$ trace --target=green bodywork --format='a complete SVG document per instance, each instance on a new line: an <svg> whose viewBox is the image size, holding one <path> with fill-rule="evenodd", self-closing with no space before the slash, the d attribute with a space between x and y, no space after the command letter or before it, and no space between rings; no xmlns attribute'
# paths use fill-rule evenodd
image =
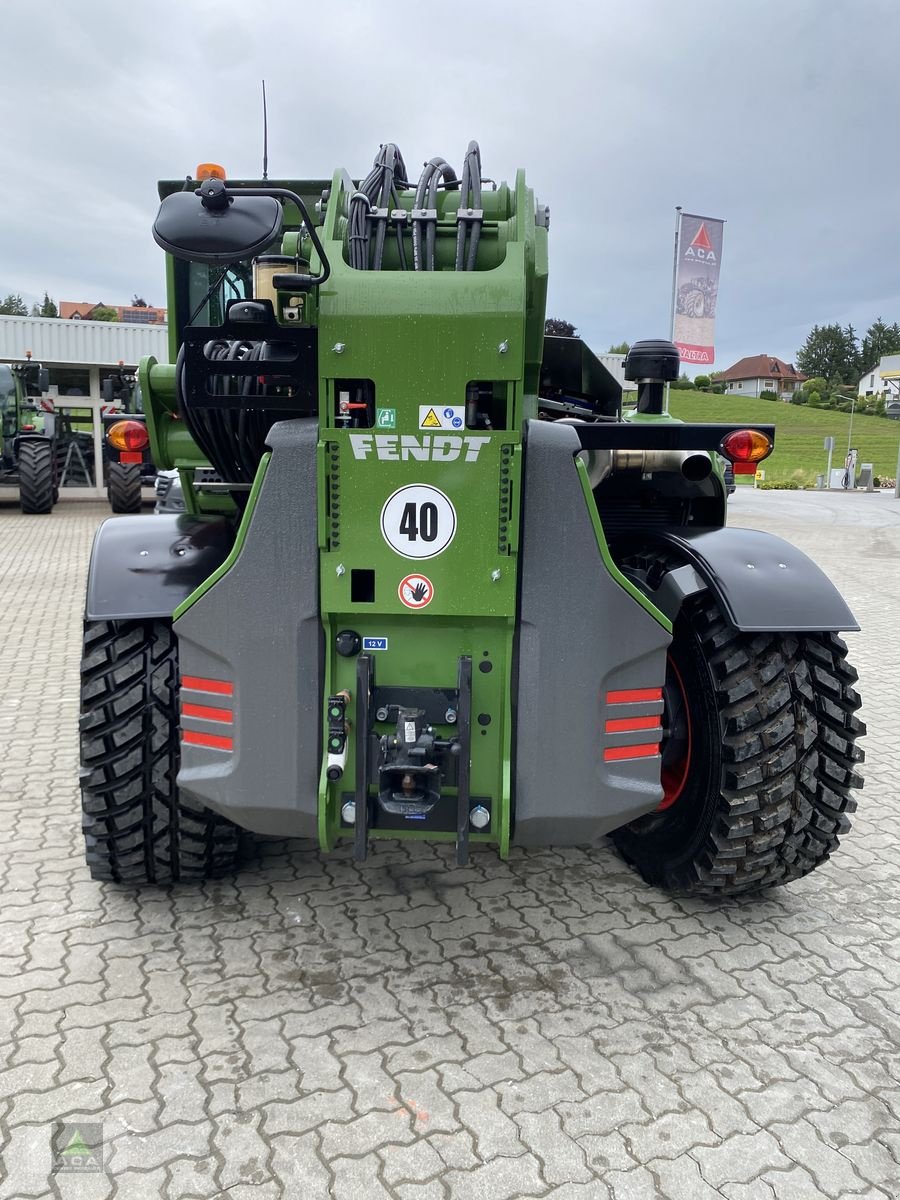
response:
<svg viewBox="0 0 900 1200"><path fill-rule="evenodd" d="M516 630L524 427L537 414L548 276L548 229L536 223L534 196L520 171L513 187L502 185L483 195L484 222L476 271L453 271L459 191L439 191L435 271L400 271L395 241L388 236L383 271L359 271L348 266L348 202L356 187L342 170L333 176L323 222L318 230L332 269L329 280L305 299L301 324L318 329L318 527L320 602L326 660L324 706L329 695L356 689L356 659L335 652L335 636L344 629L386 641L386 649L372 651L379 685L456 688L459 657L471 656L474 670L470 792L492 800L491 826L471 840L493 842L504 856L509 848L514 634ZM196 490L192 472L207 464L176 410L175 366L150 359L142 361L139 372L154 462L161 468L180 468L189 513L235 512L231 497ZM456 534L443 552L424 560L409 559L392 550L381 530L380 515L391 494L412 483L436 487L451 501L456 513ZM488 383L505 418L501 427L432 432L420 426L420 409L465 405L467 384ZM168 257L171 355L174 363L184 326L216 271ZM374 382L377 408L391 410L382 428L347 429L337 416L337 394L344 379ZM354 831L341 823L341 798L355 769L351 736L344 780L334 784L325 778L324 754L319 797L319 839L326 850ZM270 456L264 455L239 523L234 548L225 563L175 611L176 621L228 571L241 553ZM613 564L583 464L579 464L586 503L591 512L602 557L616 581L668 631L672 625ZM281 251L306 260L314 272L320 265L308 238L298 238L299 214L288 205ZM397 592L405 576L420 573L432 584L432 600L419 612L406 607ZM357 571L374 572L374 599L353 600L353 581ZM323 181L287 181L311 206L322 192ZM455 834L418 831L412 823L408 835L453 840ZM215 295L198 323L215 324ZM183 188L175 182L160 184L161 197ZM404 192L399 204L412 208L412 193ZM480 673L478 663L489 659L493 670ZM229 182L229 188L261 186Z"/></svg>

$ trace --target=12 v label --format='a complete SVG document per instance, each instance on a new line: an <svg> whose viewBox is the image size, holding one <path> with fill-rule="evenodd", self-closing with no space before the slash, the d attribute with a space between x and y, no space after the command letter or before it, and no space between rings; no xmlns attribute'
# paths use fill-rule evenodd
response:
<svg viewBox="0 0 900 1200"><path fill-rule="evenodd" d="M407 485L394 492L384 504L381 514L381 530L386 543L398 554L406 558L421 560L432 558L446 550L455 536L457 521L454 505L444 493L433 487L421 485Z"/></svg>

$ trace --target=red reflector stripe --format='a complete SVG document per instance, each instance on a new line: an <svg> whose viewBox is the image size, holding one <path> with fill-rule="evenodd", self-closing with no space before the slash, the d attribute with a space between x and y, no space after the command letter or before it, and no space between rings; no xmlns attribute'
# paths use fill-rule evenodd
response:
<svg viewBox="0 0 900 1200"><path fill-rule="evenodd" d="M754 462L743 462L737 461L732 464L734 474L749 475L755 475L761 464Z"/></svg>
<svg viewBox="0 0 900 1200"><path fill-rule="evenodd" d="M604 750L604 760L609 761L643 758L658 755L660 748L658 743L629 746L615 747Z"/></svg>
<svg viewBox="0 0 900 1200"><path fill-rule="evenodd" d="M197 745L210 748L229 751L233 749L233 739L229 737L213 735L185 729L182 733L182 739L184 743Z"/></svg>
<svg viewBox="0 0 900 1200"><path fill-rule="evenodd" d="M231 710L188 703L182 703L182 715L212 721L229 724L233 724L233 715Z"/></svg>
<svg viewBox="0 0 900 1200"><path fill-rule="evenodd" d="M607 703L612 704L627 703L652 702L662 700L662 688L641 689L613 691L607 692Z"/></svg>
<svg viewBox="0 0 900 1200"><path fill-rule="evenodd" d="M234 690L233 683L196 677L184 676L182 680L182 688L194 691L200 691L231 696Z"/></svg>
<svg viewBox="0 0 900 1200"><path fill-rule="evenodd" d="M606 720L605 733L629 732L643 730L653 730L661 735L662 733L658 716L641 716Z"/></svg>
<svg viewBox="0 0 900 1200"><path fill-rule="evenodd" d="M143 454L138 451L121 451L119 455L119 460L121 463L132 464L141 463L143 459Z"/></svg>

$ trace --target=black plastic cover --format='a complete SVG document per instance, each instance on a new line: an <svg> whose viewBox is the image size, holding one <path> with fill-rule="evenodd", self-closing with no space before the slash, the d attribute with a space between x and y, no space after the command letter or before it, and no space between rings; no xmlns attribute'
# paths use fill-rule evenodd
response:
<svg viewBox="0 0 900 1200"><path fill-rule="evenodd" d="M232 196L229 205L220 211L207 208L193 191L183 191L167 196L162 202L153 227L153 237L163 249L177 258L212 264L225 264L252 257L266 248L282 232L283 208L277 199L266 196Z"/></svg>
<svg viewBox="0 0 900 1200"><path fill-rule="evenodd" d="M234 531L230 522L223 517L201 517L184 514L162 514L151 517L135 515L110 518L101 524L95 536L89 568L85 612L86 620L137 619L171 617L174 611L226 558L234 541Z"/></svg>

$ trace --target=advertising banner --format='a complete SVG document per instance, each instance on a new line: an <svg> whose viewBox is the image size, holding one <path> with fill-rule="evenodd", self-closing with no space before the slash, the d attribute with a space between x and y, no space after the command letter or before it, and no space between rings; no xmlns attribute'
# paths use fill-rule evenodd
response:
<svg viewBox="0 0 900 1200"><path fill-rule="evenodd" d="M675 289L675 311L674 340L679 350L682 362L694 365L712 365L715 359L714 346L714 332L717 298L722 251L724 221L683 213L681 217Z"/></svg>

